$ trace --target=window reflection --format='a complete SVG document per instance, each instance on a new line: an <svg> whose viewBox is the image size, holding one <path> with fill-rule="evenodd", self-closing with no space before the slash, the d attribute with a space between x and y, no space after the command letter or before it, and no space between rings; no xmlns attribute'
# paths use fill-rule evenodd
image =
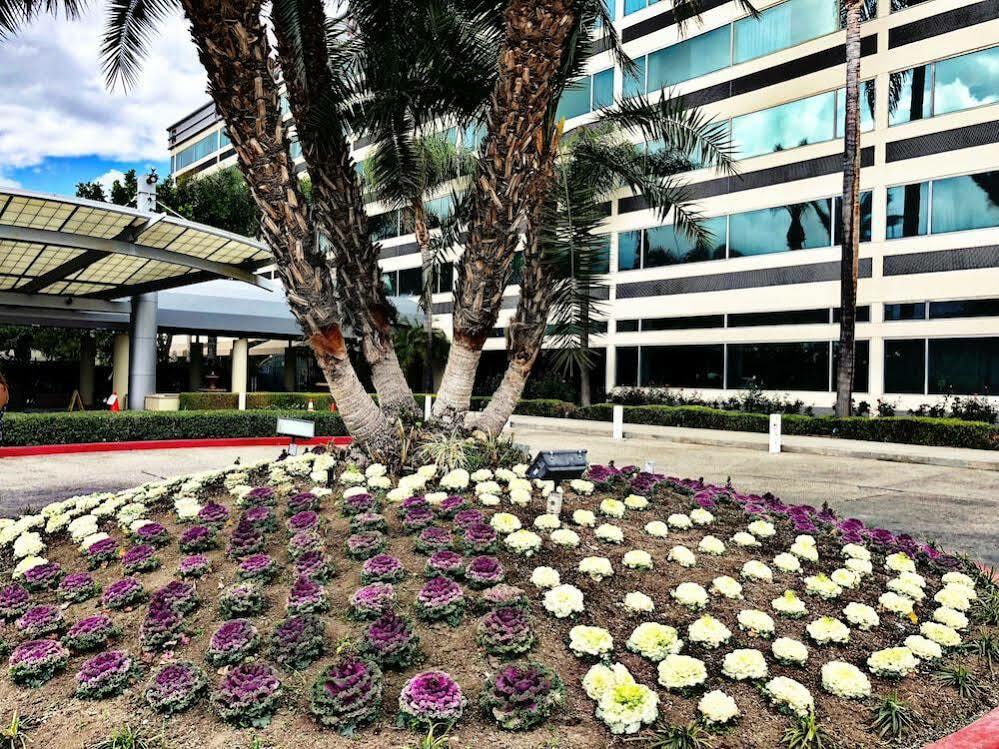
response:
<svg viewBox="0 0 999 749"><path fill-rule="evenodd" d="M818 200L731 215L729 222L729 257L748 256L831 246L830 203L829 199Z"/></svg>
<svg viewBox="0 0 999 749"><path fill-rule="evenodd" d="M813 391L827 391L829 387L830 359L828 342L774 343L728 344L728 388L744 388L755 386L766 389Z"/></svg>
<svg viewBox="0 0 999 749"><path fill-rule="evenodd" d="M999 338L985 338L929 339L928 385L930 394L987 394L999 392Z"/></svg>
<svg viewBox="0 0 999 749"><path fill-rule="evenodd" d="M934 234L947 232L999 226L999 171L935 180L932 184L932 206L931 227Z"/></svg>
<svg viewBox="0 0 999 749"><path fill-rule="evenodd" d="M735 65L837 31L839 27L838 10L836 4L825 0L787 0L789 1L762 11L757 20L750 16L734 23L734 35L733 52Z"/></svg>
<svg viewBox="0 0 999 749"><path fill-rule="evenodd" d="M641 352L640 385L646 387L723 388L724 348L722 344L709 345L643 346Z"/></svg>
<svg viewBox="0 0 999 749"><path fill-rule="evenodd" d="M925 388L924 378L925 372L925 343L923 339L913 340L885 340L884 383L886 393L923 393Z"/></svg>
<svg viewBox="0 0 999 749"><path fill-rule="evenodd" d="M647 90L651 92L666 87L730 66L730 26L726 25L691 38L652 53L647 57Z"/></svg>
<svg viewBox="0 0 999 749"><path fill-rule="evenodd" d="M890 239L923 235L928 231L929 182L888 188L887 193L887 214L886 237Z"/></svg>
<svg viewBox="0 0 999 749"><path fill-rule="evenodd" d="M999 101L999 47L993 47L891 74L891 89L898 93L889 102L890 121L892 125L990 104Z"/></svg>

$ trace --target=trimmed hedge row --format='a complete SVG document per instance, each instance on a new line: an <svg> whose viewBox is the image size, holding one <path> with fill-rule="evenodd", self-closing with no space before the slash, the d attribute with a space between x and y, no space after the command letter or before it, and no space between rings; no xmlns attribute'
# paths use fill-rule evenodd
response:
<svg viewBox="0 0 999 749"><path fill-rule="evenodd" d="M326 412L305 413L298 411L246 411L210 410L205 411L152 412L8 413L5 419L2 446L15 446L156 440L275 436L275 422L278 414L316 421L316 435L339 436L347 434L339 414Z"/></svg>
<svg viewBox="0 0 999 749"><path fill-rule="evenodd" d="M251 392L246 395L246 406L248 410L272 409L283 410L306 410L310 399L316 410L328 411L333 400L329 392L294 392ZM238 408L238 394L226 392L185 392L179 394L180 411L218 410L234 410Z"/></svg>

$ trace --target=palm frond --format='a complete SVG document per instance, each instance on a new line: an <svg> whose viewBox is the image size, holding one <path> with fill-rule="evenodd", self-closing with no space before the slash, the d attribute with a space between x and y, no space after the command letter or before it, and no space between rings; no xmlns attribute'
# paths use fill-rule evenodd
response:
<svg viewBox="0 0 999 749"><path fill-rule="evenodd" d="M159 23L172 12L179 8L178 0L109 0L106 21L101 48L101 55L107 82L110 87L120 84L127 88L137 84L141 62L147 53L149 41Z"/></svg>
<svg viewBox="0 0 999 749"><path fill-rule="evenodd" d="M68 18L77 18L87 4L87 0L0 0L0 40L19 30L23 25L32 21L40 15L45 14L57 14L61 9Z"/></svg>

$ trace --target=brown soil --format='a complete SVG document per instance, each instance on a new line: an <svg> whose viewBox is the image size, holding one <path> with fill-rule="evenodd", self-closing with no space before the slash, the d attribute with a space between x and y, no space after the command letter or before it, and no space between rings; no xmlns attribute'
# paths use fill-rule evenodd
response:
<svg viewBox="0 0 999 749"><path fill-rule="evenodd" d="M534 624L539 641L532 656L553 667L567 685L567 704L544 727L523 734L500 731L474 708L484 678L500 664L484 654L475 641L476 614L468 612L459 628L415 622L426 659L403 672L386 672L384 718L351 740L319 728L308 712L308 689L330 659L329 653L303 672L283 672L284 697L271 725L262 730L236 729L216 719L205 699L189 711L165 720L149 710L140 694L147 673L161 658L145 656L143 678L120 698L94 702L73 698L74 675L85 656L74 656L65 671L39 689L19 688L0 676L0 722L16 710L30 721L32 745L54 749L91 747L124 723L160 738L150 746L178 749L243 749L258 737L266 748L362 747L393 749L406 746L416 735L393 727L399 689L411 675L427 668L445 669L461 684L470 703L465 716L452 732L452 749L489 745L503 749L595 749L626 746L593 718L593 705L578 685L589 664L574 657L563 644L573 621L556 621L535 605ZM535 565L550 564L586 593L586 611L578 621L606 626L615 637L617 655L641 682L656 688L655 665L625 650L624 642L642 617L626 615L619 603L628 591L641 589L657 602L654 618L683 630L696 615L674 604L668 592L680 581L693 580L707 587L717 574L737 575L748 554L732 547L722 558L699 555L699 567L687 571L665 560L670 546L681 542L693 549L705 531L671 532L669 539L651 539L640 530L649 519L691 509L686 498L672 497L616 523L624 529L626 542L618 547L595 542L591 531L581 530L583 542L576 550L546 548L529 561L500 554L511 582L534 594L528 578ZM839 657L860 664L871 650L897 643L917 627L884 615L875 633L852 632L849 647L810 647L811 657L806 670L772 666L772 674L784 674L803 682L812 692L821 721L840 748L856 749L881 746L866 729L869 707L826 695L818 682L818 668L824 661ZM871 677L877 695L897 689L924 722L907 746L944 734L997 704L999 681L968 656L963 658L980 676L988 697L981 701L961 700L953 690L939 688L922 673L895 684ZM324 617L329 651L344 638L358 638L364 626L345 617L349 596L360 584L360 566L343 552L348 524L337 512L336 496L323 500L324 532L337 575L326 587L333 609ZM711 688L724 688L744 711L739 729L715 738L718 749L777 747L788 719L769 708L752 686L720 679L717 668L709 668ZM235 565L219 550L209 552L214 571L196 583L203 605L188 617L190 639L171 655L201 663L208 640L220 620L215 603L220 590L235 580ZM770 611L769 601L783 591L793 576L779 576L773 584L751 583L744 585L744 602L713 598L708 610L728 623L734 634L729 647L769 647L737 631L734 617L742 607ZM397 587L399 599L409 608L421 584L425 557L413 551L413 537L404 535L391 507L389 552L401 558L409 574ZM267 550L287 569L268 589L269 609L253 620L265 637L282 616L291 579L285 549L286 534L280 529L268 536ZM812 615L837 614L848 599L873 603L886 578L877 572L877 585L867 585L865 593L826 603L808 597L810 617L795 622L777 618L779 633L805 640L804 627ZM158 552L162 568L140 576L149 592L172 580L180 554L175 541L182 529L168 512L157 518L169 528L175 542ZM125 633L115 647L141 654L138 632L145 606L111 615ZM675 696L659 688L661 716L673 724L693 720L696 701ZM611 558L616 574L598 585L575 572L580 557L598 554ZM654 556L655 568L651 574L624 569L620 559L629 548L644 548ZM49 544L48 557L70 571L84 568L71 542ZM727 509L709 531L725 541L746 522ZM98 610L97 601L70 605L64 613L69 624ZM602 496L582 498L567 494L563 518L579 507L595 509ZM533 507L512 509L527 527L544 508L537 498ZM94 573L102 586L122 576L118 565ZM770 557L778 546L785 549L793 536L786 528L765 550ZM0 638L13 645L20 639L12 624L0 625ZM824 570L835 557L830 549L820 546ZM8 578L11 561L0 559L0 576ZM231 507L229 495L217 490L209 494ZM716 654L698 654L716 666L725 649ZM33 594L33 601L55 601L54 594ZM925 604L916 610L922 619L932 611Z"/></svg>

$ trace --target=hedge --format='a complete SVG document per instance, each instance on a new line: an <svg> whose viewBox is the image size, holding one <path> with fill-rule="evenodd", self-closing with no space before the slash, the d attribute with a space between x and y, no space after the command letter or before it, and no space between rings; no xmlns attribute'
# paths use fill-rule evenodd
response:
<svg viewBox="0 0 999 749"><path fill-rule="evenodd" d="M327 392L255 392L247 393L246 406L248 410L274 409L279 410L306 410L310 399L317 411L328 411L333 400L331 394ZM235 410L238 406L238 394L226 392L185 392L179 394L180 411L210 410Z"/></svg>
<svg viewBox="0 0 999 749"><path fill-rule="evenodd" d="M4 422L2 446L15 446L156 440L275 436L275 424L278 414L316 421L316 436L339 436L347 434L339 414L326 412L304 413L300 411L246 411L210 410L204 411L151 412L8 413Z"/></svg>

